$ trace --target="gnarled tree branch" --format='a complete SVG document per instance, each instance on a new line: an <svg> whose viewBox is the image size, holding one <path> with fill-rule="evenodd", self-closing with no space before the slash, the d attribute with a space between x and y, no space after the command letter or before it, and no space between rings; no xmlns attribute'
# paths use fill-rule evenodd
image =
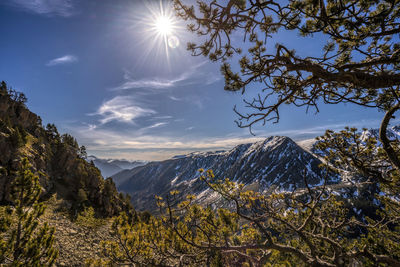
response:
<svg viewBox="0 0 400 267"><path fill-rule="evenodd" d="M387 128L391 119L392 119L395 112L400 109L400 103L397 103L397 104L390 108L386 113L381 123L379 133L379 137L382 143L383 148L385 151L390 161L397 170L400 171L400 161L398 157L396 152L390 143L391 143L388 137L387 136Z"/></svg>

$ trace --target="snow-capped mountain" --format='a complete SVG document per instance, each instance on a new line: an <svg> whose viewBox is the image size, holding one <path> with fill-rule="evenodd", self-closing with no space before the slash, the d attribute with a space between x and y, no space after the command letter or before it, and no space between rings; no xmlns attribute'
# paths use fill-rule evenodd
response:
<svg viewBox="0 0 400 267"><path fill-rule="evenodd" d="M400 125L396 125L387 129L387 137L392 140L396 139L400 140ZM362 138L366 138L369 136L374 136L377 140L379 143L379 129L370 129L363 131L363 133Z"/></svg>
<svg viewBox="0 0 400 267"><path fill-rule="evenodd" d="M251 186L253 190L265 191L273 188L281 190L291 190L304 187L304 172L307 172L307 182L314 185L321 183L322 171L318 166L321 162L310 153L304 150L288 137L274 136L259 142L239 145L228 151L204 152L198 152L159 162L151 162L146 165L123 171L113 176L115 182L119 190L128 193L132 196L132 201L136 209L141 210L147 209L151 210L155 208L154 196L164 194L176 189L187 194L193 193L204 197L209 191L202 181L198 177L200 168L213 170L216 177L221 178L227 178Z"/></svg>
<svg viewBox="0 0 400 267"><path fill-rule="evenodd" d="M127 170L140 166L144 165L148 162L144 161L130 161L126 160L106 159L101 159L94 156L88 156L87 159L88 162L92 161L95 165L101 172L104 178L110 177L111 176L119 172L125 170Z"/></svg>

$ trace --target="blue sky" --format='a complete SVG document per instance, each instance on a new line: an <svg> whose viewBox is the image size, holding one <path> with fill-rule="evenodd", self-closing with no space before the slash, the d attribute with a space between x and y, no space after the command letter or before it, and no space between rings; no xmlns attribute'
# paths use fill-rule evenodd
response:
<svg viewBox="0 0 400 267"><path fill-rule="evenodd" d="M162 9L159 1L115 0L2 0L0 4L0 79L27 95L29 108L42 117L44 123L55 123L61 132L67 132L75 136L80 144L86 146L90 154L105 158L122 158L144 160L160 160L179 154L202 150L228 149L240 143L251 142L272 135L285 135L297 140L318 136L328 129L341 129L346 125L360 127L376 127L383 114L373 109L367 109L350 105L321 105L320 113L316 114L312 111L306 114L304 108L285 107L281 110L281 123L255 127L255 137L245 129L239 129L233 121L237 118L232 109L236 103L241 111L246 111L241 99L251 97L260 87L256 83L244 94L223 91L224 83L218 65L202 57L193 57L185 49L187 41L197 38L184 30L184 24L177 22L172 33L175 37L175 47L169 47L153 28L159 12L169 12L164 2ZM323 40L315 36L311 38L301 38L294 33L276 36L274 41L281 42L303 54L310 54L323 45ZM240 42L240 37L236 36L236 42Z"/></svg>

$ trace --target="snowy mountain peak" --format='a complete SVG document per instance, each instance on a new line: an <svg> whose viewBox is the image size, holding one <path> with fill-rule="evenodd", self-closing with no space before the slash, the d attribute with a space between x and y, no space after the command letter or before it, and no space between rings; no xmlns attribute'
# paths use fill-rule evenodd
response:
<svg viewBox="0 0 400 267"><path fill-rule="evenodd" d="M396 139L400 140L400 127L398 124L387 129L387 137L390 139ZM377 128L373 129L368 129L362 132L361 139L364 140L372 136L376 138L379 143L379 129L375 129Z"/></svg>
<svg viewBox="0 0 400 267"><path fill-rule="evenodd" d="M162 195L176 189L188 193L199 194L205 198L208 193L206 186L198 178L200 168L213 170L216 177L223 179L227 178L248 185L256 186L257 190L262 191L268 190L272 187L282 190L292 190L296 188L304 187L304 181L303 172L307 170L307 181L311 184L320 184L322 173L318 166L321 162L311 154L300 147L288 137L278 136L273 136L259 142L239 145L226 152L200 152L159 162L151 162L144 166L137 167L129 171L123 171L113 176L114 181L119 189L131 195L134 205L139 209L153 209L155 204L153 200L154 195Z"/></svg>

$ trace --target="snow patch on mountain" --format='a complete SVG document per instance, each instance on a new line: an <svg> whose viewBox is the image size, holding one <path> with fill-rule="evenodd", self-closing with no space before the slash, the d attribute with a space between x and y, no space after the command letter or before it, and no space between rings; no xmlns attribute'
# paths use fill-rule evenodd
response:
<svg viewBox="0 0 400 267"><path fill-rule="evenodd" d="M322 170L317 166L322 162L311 154L303 149L288 137L278 136L273 136L259 142L239 145L228 151L197 152L158 162L151 162L143 166L137 167L129 171L124 171L112 176L119 190L130 194L134 205L138 210L149 209L154 209L155 203L153 199L154 195L163 195L172 190L179 190L187 194L194 194L203 197L211 193L204 183L198 179L200 168L213 170L217 180L228 178L261 191L267 191L276 186L280 190L289 190L305 187L303 174L307 174L307 182L311 185L321 184L321 180L325 177Z"/></svg>

